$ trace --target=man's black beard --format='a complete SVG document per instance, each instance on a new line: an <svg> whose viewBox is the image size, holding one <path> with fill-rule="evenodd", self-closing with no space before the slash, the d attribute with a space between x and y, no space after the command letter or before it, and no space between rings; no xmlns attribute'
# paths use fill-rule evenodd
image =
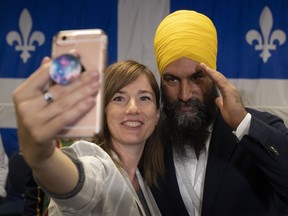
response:
<svg viewBox="0 0 288 216"><path fill-rule="evenodd" d="M217 107L215 103L215 98L219 95L214 84L209 91L204 95L204 102L201 102L199 99L193 98L185 102L180 100L174 101L173 103L169 103L163 93L163 88L162 91L163 111L162 113L164 118L163 131L164 139L171 137L167 141L172 145L178 154L182 157L186 157L185 148L194 148L197 158L202 150L204 149L205 145L210 133L209 126L211 125L215 118L217 110ZM191 111L186 112L180 111L182 106L188 107L192 107Z"/></svg>

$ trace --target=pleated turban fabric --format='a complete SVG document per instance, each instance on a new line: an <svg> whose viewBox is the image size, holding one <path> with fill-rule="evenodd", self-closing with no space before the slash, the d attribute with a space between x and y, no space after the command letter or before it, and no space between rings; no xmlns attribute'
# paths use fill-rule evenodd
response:
<svg viewBox="0 0 288 216"><path fill-rule="evenodd" d="M184 57L200 62L204 63L211 68L216 69L217 51L217 32L215 27L211 20L206 16L195 11L187 10L179 10L165 17L157 28L154 40L154 49L157 66L161 77L166 66L178 59Z"/></svg>

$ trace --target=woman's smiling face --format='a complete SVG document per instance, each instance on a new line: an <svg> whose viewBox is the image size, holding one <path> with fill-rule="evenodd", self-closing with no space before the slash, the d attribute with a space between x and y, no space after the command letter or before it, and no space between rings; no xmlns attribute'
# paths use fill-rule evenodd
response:
<svg viewBox="0 0 288 216"><path fill-rule="evenodd" d="M113 145L116 143L122 145L144 144L153 131L159 119L160 111L157 107L155 95L150 84L146 75L141 75L134 81L123 88L113 96L106 107L107 124L111 135Z"/></svg>

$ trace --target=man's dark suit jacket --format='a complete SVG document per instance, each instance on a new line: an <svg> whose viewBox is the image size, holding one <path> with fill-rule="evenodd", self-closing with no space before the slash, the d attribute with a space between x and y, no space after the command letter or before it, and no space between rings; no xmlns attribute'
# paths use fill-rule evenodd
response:
<svg viewBox="0 0 288 216"><path fill-rule="evenodd" d="M223 121L222 117L218 113L213 129L209 150L204 187L201 216L268 216L277 215L277 212L280 198L288 204L288 131L282 120L273 115L248 109L248 112L251 113L252 117L249 135L245 135L240 142L237 139L232 133L232 129ZM171 150L168 146L166 150L165 161L165 176L159 180L158 188L153 187L152 192L161 211L163 216L184 216L188 215L180 194L175 174L175 170Z"/></svg>

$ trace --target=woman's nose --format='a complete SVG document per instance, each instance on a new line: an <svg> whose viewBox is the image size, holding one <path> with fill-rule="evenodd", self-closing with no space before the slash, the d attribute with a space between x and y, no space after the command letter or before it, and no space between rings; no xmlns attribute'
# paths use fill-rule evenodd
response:
<svg viewBox="0 0 288 216"><path fill-rule="evenodd" d="M137 102L133 99L131 99L127 105L126 114L132 114L139 113L139 108Z"/></svg>

